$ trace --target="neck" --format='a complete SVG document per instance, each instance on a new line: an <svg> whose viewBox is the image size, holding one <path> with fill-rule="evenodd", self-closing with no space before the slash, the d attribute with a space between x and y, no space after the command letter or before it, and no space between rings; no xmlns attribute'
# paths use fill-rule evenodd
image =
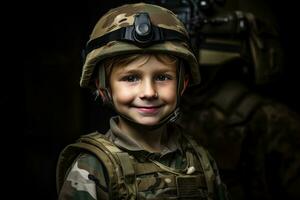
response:
<svg viewBox="0 0 300 200"><path fill-rule="evenodd" d="M120 118L119 124L119 128L128 136L138 143L144 150L151 152L161 152L163 147L162 144L162 139L163 137L166 133L166 125L164 125L158 128L151 130L146 129L146 130L141 127L134 127L129 124L122 118Z"/></svg>

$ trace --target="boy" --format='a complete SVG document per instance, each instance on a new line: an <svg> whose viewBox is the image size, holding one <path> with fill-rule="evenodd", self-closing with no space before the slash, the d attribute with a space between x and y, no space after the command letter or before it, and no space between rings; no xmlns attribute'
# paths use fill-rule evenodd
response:
<svg viewBox="0 0 300 200"><path fill-rule="evenodd" d="M89 87L95 89L104 102L114 108L118 115L110 120L110 130L104 135L97 132L82 136L77 143L69 145L61 152L57 167L57 186L59 194L59 199L222 199L226 197L215 163L208 153L191 138L185 134L174 122L178 118L180 98L188 84L198 84L200 80L197 61L190 47L186 30L175 14L164 8L149 4L139 3L125 5L111 10L98 21L92 33L86 49L86 58L80 83L81 87Z"/></svg>

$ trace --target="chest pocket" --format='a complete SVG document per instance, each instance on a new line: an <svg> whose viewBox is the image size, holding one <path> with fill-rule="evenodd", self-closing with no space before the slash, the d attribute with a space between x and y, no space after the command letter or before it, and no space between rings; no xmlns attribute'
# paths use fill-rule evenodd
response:
<svg viewBox="0 0 300 200"><path fill-rule="evenodd" d="M207 188L205 179L202 168L198 162L196 165L195 159L187 163L186 169L180 171L178 170L174 170L168 167L158 163L149 161L143 163L137 162L134 158L134 165L136 176L136 184L138 195L137 193L138 199L152 199L150 200L159 199L207 199L208 197ZM193 162L193 166L189 165Z"/></svg>

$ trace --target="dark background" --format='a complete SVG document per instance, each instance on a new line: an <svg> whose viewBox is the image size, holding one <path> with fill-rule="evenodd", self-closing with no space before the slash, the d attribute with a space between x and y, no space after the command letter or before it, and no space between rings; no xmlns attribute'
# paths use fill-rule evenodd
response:
<svg viewBox="0 0 300 200"><path fill-rule="evenodd" d="M3 140L3 147L6 141L14 148L6 148L2 151L9 169L7 174L12 183L8 186L18 193L20 187L25 190L20 195L25 199L56 199L55 184L55 169L58 156L63 147L77 139L79 135L88 133L97 129L102 132L107 131L110 111L95 102L89 91L79 87L79 80L81 73L81 52L94 25L102 14L108 9L129 1L88 0L84 1L66 1L50 0L52 1L28 2L12 6L12 14L4 17L6 28L13 31L8 36L3 38L8 44L8 48L3 49L9 54L5 59L8 64L2 66L1 93L1 105L3 136L8 135L10 140ZM260 16L265 17L278 24L285 56L284 65L284 71L280 80L264 89L266 94L286 104L296 112L300 112L298 88L300 82L298 60L298 47L300 42L298 22L299 18L297 8L292 1L252 0L227 0L228 9L239 9L252 12Z"/></svg>

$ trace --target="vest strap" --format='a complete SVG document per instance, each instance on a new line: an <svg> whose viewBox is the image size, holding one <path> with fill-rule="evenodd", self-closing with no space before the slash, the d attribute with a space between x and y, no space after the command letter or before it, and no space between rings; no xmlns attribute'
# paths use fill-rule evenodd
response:
<svg viewBox="0 0 300 200"><path fill-rule="evenodd" d="M135 173L131 159L128 154L129 153L123 152L120 152L116 153L116 155L118 158L120 162L124 177L125 181L126 184L130 184L134 183L135 179Z"/></svg>
<svg viewBox="0 0 300 200"><path fill-rule="evenodd" d="M205 178L208 190L208 200L213 200L214 188L214 181L215 177L214 172L209 159L206 151L202 146L198 145L194 139L193 139L188 135L184 135L187 139L190 144L191 144L193 148L196 152L201 164L203 168Z"/></svg>
<svg viewBox="0 0 300 200"><path fill-rule="evenodd" d="M137 191L135 174L132 162L130 157L128 153L124 152L115 145L113 144L107 139L102 135L100 133L96 132L97 133L87 135L82 137L81 142L84 142L91 143L104 151L113 161L115 165L115 167L113 168L116 172L118 178L113 180L112 180L114 184L120 183L124 183L125 187L127 191L126 198L132 200L137 198Z"/></svg>
<svg viewBox="0 0 300 200"><path fill-rule="evenodd" d="M157 172L162 172L166 171L162 169L156 165L152 163L138 163L138 162L134 164L135 172L138 177L138 175L151 174Z"/></svg>

